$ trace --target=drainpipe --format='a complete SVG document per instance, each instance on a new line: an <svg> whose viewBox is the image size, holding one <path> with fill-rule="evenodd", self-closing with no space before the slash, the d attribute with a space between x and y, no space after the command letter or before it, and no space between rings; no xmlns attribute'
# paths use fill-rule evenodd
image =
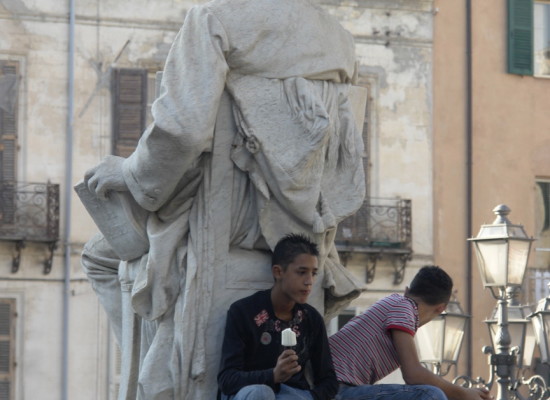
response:
<svg viewBox="0 0 550 400"><path fill-rule="evenodd" d="M74 99L74 61L75 45L74 41L75 33L75 0L69 0L69 21L68 44L68 96L65 163L65 188L63 240L64 267L62 319L62 343L61 388L61 400L68 400L68 363L69 341L69 302L70 286L71 252L70 240L71 234L71 210L72 188L73 131Z"/></svg>
<svg viewBox="0 0 550 400"><path fill-rule="evenodd" d="M465 206L466 210L465 222L466 234L468 238L472 236L472 211L473 207L472 184L472 143L473 129L472 116L473 112L472 101L472 0L466 0L466 133L466 202ZM470 243L466 242L466 313L472 316L472 251ZM467 376L472 376L472 327L469 323L466 335L467 351Z"/></svg>

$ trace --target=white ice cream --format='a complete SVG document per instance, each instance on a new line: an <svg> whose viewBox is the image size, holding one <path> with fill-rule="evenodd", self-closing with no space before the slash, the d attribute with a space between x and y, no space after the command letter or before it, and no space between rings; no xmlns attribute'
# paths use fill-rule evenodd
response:
<svg viewBox="0 0 550 400"><path fill-rule="evenodd" d="M288 328L282 331L282 341L281 339L282 346L289 347L296 346L297 342L296 339L296 335L294 331L293 331L289 328Z"/></svg>

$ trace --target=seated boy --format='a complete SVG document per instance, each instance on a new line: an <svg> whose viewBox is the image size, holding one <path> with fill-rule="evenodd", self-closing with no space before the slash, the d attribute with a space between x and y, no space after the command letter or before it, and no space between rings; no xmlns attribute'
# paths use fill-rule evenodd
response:
<svg viewBox="0 0 550 400"><path fill-rule="evenodd" d="M272 289L259 292L233 303L228 311L218 382L222 395L222 399L241 400L278 400L287 399L328 400L333 398L337 391L338 385L333 367L323 318L312 306L305 304L311 291L317 270L318 247L305 236L291 233L280 240L273 251L272 268L275 283ZM281 331L290 327L296 334L296 346L292 349L283 349L281 342ZM312 388L306 378L305 367L309 361L312 373Z"/></svg>
<svg viewBox="0 0 550 400"><path fill-rule="evenodd" d="M481 389L470 389L455 385L432 373L421 365L418 358L414 337L418 328L431 320L444 311L450 298L453 284L448 274L437 266L426 266L421 268L403 295L393 294L380 300L360 315L353 318L338 332L329 338L335 370L340 384L337 400L360 400L367 399L388 400L417 400L424 399L435 400L456 399L473 400L490 399L489 393ZM406 385L390 384L373 384L400 367Z"/></svg>

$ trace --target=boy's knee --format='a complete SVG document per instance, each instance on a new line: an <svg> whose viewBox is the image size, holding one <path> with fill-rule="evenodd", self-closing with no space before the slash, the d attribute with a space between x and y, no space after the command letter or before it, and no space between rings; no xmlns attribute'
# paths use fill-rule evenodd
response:
<svg viewBox="0 0 550 400"><path fill-rule="evenodd" d="M251 385L243 388L238 392L234 399L235 400L274 400L276 399L274 391L270 387L266 385Z"/></svg>
<svg viewBox="0 0 550 400"><path fill-rule="evenodd" d="M422 399L431 400L448 400L447 397L443 391L439 388L434 386L428 385L423 385L422 388L426 395L422 397Z"/></svg>

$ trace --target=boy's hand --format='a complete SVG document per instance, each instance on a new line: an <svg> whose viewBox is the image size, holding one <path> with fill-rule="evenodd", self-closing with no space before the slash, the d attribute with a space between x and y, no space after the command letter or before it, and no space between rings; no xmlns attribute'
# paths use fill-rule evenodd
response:
<svg viewBox="0 0 550 400"><path fill-rule="evenodd" d="M466 391L467 395L464 399L479 400L489 400L493 399L493 398L488 390L483 388L467 388Z"/></svg>
<svg viewBox="0 0 550 400"><path fill-rule="evenodd" d="M281 353L278 359L275 367L273 372L274 378L274 383L281 383L285 382L295 374L301 370L301 367L298 363L298 357L294 350L286 350Z"/></svg>

